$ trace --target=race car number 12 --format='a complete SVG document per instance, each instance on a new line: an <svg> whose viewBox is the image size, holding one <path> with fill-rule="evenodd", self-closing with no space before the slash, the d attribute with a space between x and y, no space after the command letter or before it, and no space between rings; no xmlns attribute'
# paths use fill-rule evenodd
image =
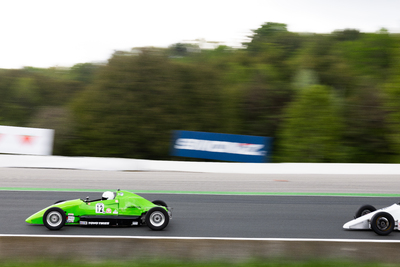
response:
<svg viewBox="0 0 400 267"><path fill-rule="evenodd" d="M104 204L100 203L96 204L96 213L104 213Z"/></svg>

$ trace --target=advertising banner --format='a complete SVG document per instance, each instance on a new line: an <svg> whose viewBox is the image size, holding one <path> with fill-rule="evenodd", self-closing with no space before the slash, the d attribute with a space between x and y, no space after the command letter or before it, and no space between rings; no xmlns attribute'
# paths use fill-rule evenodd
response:
<svg viewBox="0 0 400 267"><path fill-rule="evenodd" d="M22 127L2 126L0 124L0 153L20 154L33 155L51 155L52 153L54 134L54 130L48 129Z"/></svg>
<svg viewBox="0 0 400 267"><path fill-rule="evenodd" d="M171 155L185 157L209 159L239 162L251 162L256 163L269 162L271 151L272 137L267 137L239 135L215 133L188 131L174 131L172 144Z"/></svg>

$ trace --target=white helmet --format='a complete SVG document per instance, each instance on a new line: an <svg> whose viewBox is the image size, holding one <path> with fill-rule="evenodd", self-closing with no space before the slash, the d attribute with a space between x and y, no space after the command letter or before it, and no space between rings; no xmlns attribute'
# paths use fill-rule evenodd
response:
<svg viewBox="0 0 400 267"><path fill-rule="evenodd" d="M110 200L114 199L114 193L110 191L107 191L103 193L102 198L104 200Z"/></svg>

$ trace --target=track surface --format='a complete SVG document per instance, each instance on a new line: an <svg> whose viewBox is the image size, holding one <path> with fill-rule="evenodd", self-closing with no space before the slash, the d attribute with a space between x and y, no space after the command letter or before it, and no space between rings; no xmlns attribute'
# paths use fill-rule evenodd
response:
<svg viewBox="0 0 400 267"><path fill-rule="evenodd" d="M31 225L23 222L28 216L58 200L89 197L96 198L102 193L84 192L32 192L0 191L0 198L0 234L68 235L102 235L125 236L219 237L242 238L311 238L334 239L365 239L400 240L400 233L394 232L388 236L378 236L371 231L344 231L341 226L352 217L359 206L366 203L373 204L378 208L383 207L398 201L397 198L383 198L311 196L265 196L215 195L165 194L139 194L150 200L163 199L173 208L173 219L165 230L158 232L152 231L145 226L133 227L91 227L71 226L65 227L58 231L50 231L43 226Z"/></svg>
<svg viewBox="0 0 400 267"><path fill-rule="evenodd" d="M386 237L378 236L371 231L344 231L341 226L351 219L358 208L364 204L371 204L378 208L388 206L400 200L400 180L398 176L390 175L381 176L373 175L366 176L348 175L260 175L160 172L123 172L44 169L28 169L0 168L0 189L5 190L16 187L15 191L0 191L0 234L88 235L148 236L264 238L299 238L400 240L400 233L395 232ZM173 219L164 231L155 232L144 226L120 228L89 228L77 226L65 227L59 231L49 231L43 226L36 226L25 223L26 218L37 211L50 205L58 200L89 197L98 198L101 193L94 193L93 190L114 190L118 188L138 192L158 191L158 194L138 193L149 200L162 199L174 208ZM286 193L302 194L316 193L322 196L288 196L242 195L240 193L258 193ZM21 191L16 191L20 188L36 188L87 190L91 192ZM333 193L356 194L377 194L385 197L358 197L328 196ZM192 192L212 192L217 193L197 195ZM162 194L167 192L182 192L190 194ZM231 195L217 195L221 193L231 192Z"/></svg>

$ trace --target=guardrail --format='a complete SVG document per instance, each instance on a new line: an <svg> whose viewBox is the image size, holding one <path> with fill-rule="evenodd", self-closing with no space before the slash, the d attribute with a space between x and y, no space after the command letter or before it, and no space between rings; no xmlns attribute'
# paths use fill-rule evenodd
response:
<svg viewBox="0 0 400 267"><path fill-rule="evenodd" d="M286 239L251 239L229 238L195 238L161 237L137 237L103 236L23 235L0 235L0 260L10 259L37 260L69 260L90 261L115 260L162 259L204 261L223 260L233 262L255 259L314 260L318 259L323 260L331 259L350 260L365 262L400 263L400 241L358 240Z"/></svg>
<svg viewBox="0 0 400 267"><path fill-rule="evenodd" d="M6 155L4 154L0 156L0 167L40 168L77 169L88 170L127 171L167 171L190 172L223 173L264 174L365 174L400 175L400 164L352 164L330 163L247 163L215 162L195 162L171 161L115 158L83 157L43 156L19 155Z"/></svg>

